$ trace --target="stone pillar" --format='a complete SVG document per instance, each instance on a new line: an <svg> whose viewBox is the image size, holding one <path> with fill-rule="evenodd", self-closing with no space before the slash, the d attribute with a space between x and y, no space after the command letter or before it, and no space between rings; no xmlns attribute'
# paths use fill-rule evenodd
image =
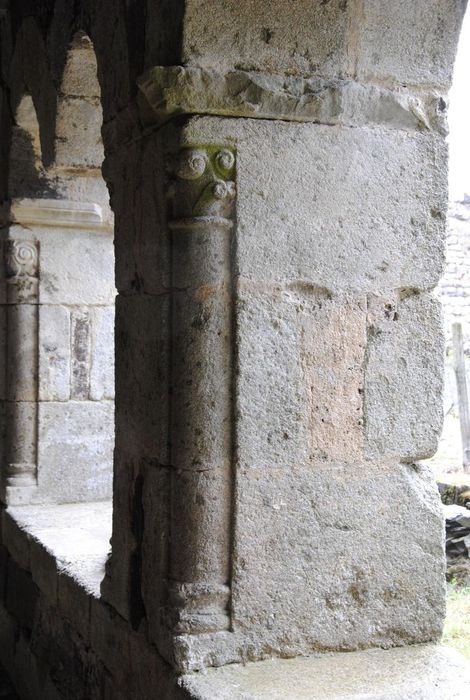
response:
<svg viewBox="0 0 470 700"><path fill-rule="evenodd" d="M5 241L6 311L6 331L7 335L6 352L7 381L6 386L6 440L5 461L3 477L7 500L17 501L29 500L30 488L37 484L38 376L38 325L39 247L37 241L14 239Z"/></svg>
<svg viewBox="0 0 470 700"><path fill-rule="evenodd" d="M144 131L121 146L125 117L105 126L112 148L108 161L117 209L117 276L120 295L116 464L113 548L103 593L120 614L138 625L146 614L151 641L180 672L271 656L293 656L319 651L420 643L439 638L444 614L443 520L432 476L420 462L435 451L441 424L442 338L439 306L431 293L443 269L446 198L445 100L462 7L444 11L437 0L426 11L415 4L345 1L254 4L250 2L188 0L168 42L174 66L152 33L138 100ZM158 26L160 7L148 15L150 26ZM403 38L399 52L383 35Z"/></svg>
<svg viewBox="0 0 470 700"><path fill-rule="evenodd" d="M176 633L205 633L229 629L231 489L233 463L232 386L232 303L231 250L233 223L235 156L232 150L214 145L206 147L187 147L179 155L172 191L172 211L169 226L172 237L172 306L171 475L171 552L169 598L174 614L172 626Z"/></svg>

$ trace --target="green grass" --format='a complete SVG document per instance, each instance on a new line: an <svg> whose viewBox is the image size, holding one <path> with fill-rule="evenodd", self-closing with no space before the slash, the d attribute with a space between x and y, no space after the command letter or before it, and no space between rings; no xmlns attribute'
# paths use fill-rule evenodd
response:
<svg viewBox="0 0 470 700"><path fill-rule="evenodd" d="M447 605L447 613L444 628L443 643L456 649L470 659L470 586L458 588L454 583L448 584Z"/></svg>

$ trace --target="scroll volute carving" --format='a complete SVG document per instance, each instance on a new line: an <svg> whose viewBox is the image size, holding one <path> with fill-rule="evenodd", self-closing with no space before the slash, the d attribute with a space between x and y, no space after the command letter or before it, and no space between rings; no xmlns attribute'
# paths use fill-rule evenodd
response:
<svg viewBox="0 0 470 700"><path fill-rule="evenodd" d="M30 240L6 240L5 245L4 254L6 279L7 283L7 298L10 303L37 303L38 297L38 286L39 266L38 243Z"/></svg>
<svg viewBox="0 0 470 700"><path fill-rule="evenodd" d="M203 148L186 148L181 151L175 168L176 180L173 191L173 218L177 220L200 218L230 219L232 214L235 195L235 156L231 149L207 146Z"/></svg>

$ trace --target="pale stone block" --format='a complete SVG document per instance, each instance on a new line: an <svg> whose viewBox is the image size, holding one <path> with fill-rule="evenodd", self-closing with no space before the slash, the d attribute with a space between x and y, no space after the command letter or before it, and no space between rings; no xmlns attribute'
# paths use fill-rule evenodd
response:
<svg viewBox="0 0 470 700"><path fill-rule="evenodd" d="M340 0L323 3L308 3L304 2L286 3L282 0L274 0L268 5L264 3L240 3L235 0L223 0L215 4L207 0L191 0L186 3L183 30L183 64L194 64L204 66L235 67L303 74L318 74L331 76L343 73L347 66L347 34L351 14L356 10Z"/></svg>
<svg viewBox="0 0 470 700"><path fill-rule="evenodd" d="M260 658L265 649L296 655L307 651L350 649L373 646L385 647L439 639L445 608L443 521L438 493L430 472L397 463L383 466L290 465L274 470L238 469L232 592L232 620L234 629L248 636L251 659Z"/></svg>
<svg viewBox="0 0 470 700"><path fill-rule="evenodd" d="M442 426L443 411L442 400L444 361L444 342L439 301L431 296L424 294L408 296L400 301L395 298L369 299L368 355L365 370L365 401L366 455L373 459L397 459L408 462L433 456L436 450Z"/></svg>
<svg viewBox="0 0 470 700"><path fill-rule="evenodd" d="M94 400L98 400L106 399L110 400L114 398L114 357L115 353L114 330L115 312L113 307L96 307L91 311L92 325L92 340L91 357L90 380L90 399Z"/></svg>
<svg viewBox="0 0 470 700"><path fill-rule="evenodd" d="M39 401L67 401L70 396L70 350L71 346L70 333L70 313L68 309L61 306L41 305L39 311Z"/></svg>
<svg viewBox="0 0 470 700"><path fill-rule="evenodd" d="M74 580L76 585L83 588L93 597L99 597L99 586L104 573L104 567L109 550L109 540L111 532L112 503L108 501L97 502L33 505L10 508L8 512L15 521L25 537L31 537L32 543L31 549L39 547L50 553L56 562L59 570ZM34 577L36 571L32 554L31 565Z"/></svg>
<svg viewBox="0 0 470 700"><path fill-rule="evenodd" d="M239 330L237 391L237 452L241 467L265 469L292 468L299 464L323 462L358 462L363 456L363 419L362 408L363 366L366 342L366 316L365 299L355 301L332 297L313 287L294 285L262 292L245 285L239 292L237 308L237 323Z"/></svg>
<svg viewBox="0 0 470 700"><path fill-rule="evenodd" d="M33 401L37 400L38 382L38 306L30 304L14 304L8 306L7 313L8 332L7 339L7 396L10 401Z"/></svg>
<svg viewBox="0 0 470 700"><path fill-rule="evenodd" d="M50 228L37 230L41 243L40 299L42 304L68 304L72 305L113 304L115 295L114 280L114 263L112 238L107 231L90 232L70 229L65 232L61 228L54 229Z"/></svg>
<svg viewBox="0 0 470 700"><path fill-rule="evenodd" d="M362 13L357 12L357 25L355 29L358 49L358 61L357 72L359 80L392 80L402 83L420 84L438 86L445 89L450 86L454 56L461 24L465 9L465 4L451 0L428 0L424 3L401 0L385 3L380 0L368 0L362 4Z"/></svg>
<svg viewBox="0 0 470 700"><path fill-rule="evenodd" d="M85 401L71 402L49 402L39 404L38 477L39 491L37 499L47 502L70 502L105 499L111 496L114 435L114 407L112 402L91 402Z"/></svg>
<svg viewBox="0 0 470 700"><path fill-rule="evenodd" d="M436 285L443 268L446 200L446 146L441 138L426 134L383 129L352 129L311 124L300 124L205 117L190 120L183 136L186 143L235 143L237 151L237 244L235 264L241 277L247 277L259 283L290 280L312 284L334 292L363 293L389 288L409 288L428 289Z"/></svg>

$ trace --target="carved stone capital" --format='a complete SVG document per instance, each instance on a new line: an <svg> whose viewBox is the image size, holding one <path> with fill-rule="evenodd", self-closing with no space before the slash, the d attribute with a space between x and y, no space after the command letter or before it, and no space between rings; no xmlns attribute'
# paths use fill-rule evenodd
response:
<svg viewBox="0 0 470 700"><path fill-rule="evenodd" d="M185 148L180 152L175 165L175 180L169 194L173 204L173 219L170 223L171 229L203 228L215 223L229 228L233 227L231 220L236 191L234 179L235 167L235 153L227 147L207 146Z"/></svg>
<svg viewBox="0 0 470 700"><path fill-rule="evenodd" d="M4 250L5 270L7 285L7 298L10 303L36 303L38 299L38 287L39 265L38 242L29 240L6 240Z"/></svg>

